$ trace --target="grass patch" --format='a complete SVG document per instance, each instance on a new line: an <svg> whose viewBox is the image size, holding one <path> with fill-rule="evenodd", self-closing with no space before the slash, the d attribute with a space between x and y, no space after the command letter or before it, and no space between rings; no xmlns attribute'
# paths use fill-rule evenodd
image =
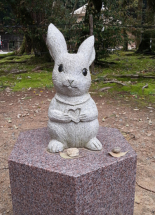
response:
<svg viewBox="0 0 155 215"><path fill-rule="evenodd" d="M10 52L6 54L0 54L0 59L4 58L15 55L15 53L14 52Z"/></svg>
<svg viewBox="0 0 155 215"><path fill-rule="evenodd" d="M99 67L99 71L103 73L101 74L107 74L111 75L118 74L137 74L137 72L140 73L147 73L148 75L155 71L155 59L151 58L151 56L145 56L137 54L131 51L129 51L129 53L121 51L117 51L117 52L111 55L107 58L106 58L106 63L109 63L109 68L104 68L106 69L100 68ZM105 59L102 59L102 63L103 61L104 63Z"/></svg>
<svg viewBox="0 0 155 215"><path fill-rule="evenodd" d="M102 64L100 65L96 64L95 69L96 75L92 75L92 80L91 91L97 91L100 96L106 95L111 96L114 98L133 99L138 100L142 105L148 102L155 103L155 79L145 78L131 78L127 77L123 78L114 76L121 75L128 75L155 76L155 61L154 57L147 55L147 56L136 54L132 51L125 52L121 51L117 51L105 59L101 60ZM14 53L8 53L10 54L0 56L0 89L4 89L9 86L14 91L19 91L24 89L33 88L53 88L52 77L52 72L54 64L53 62L48 62L42 57L37 58L32 55L15 56ZM104 77L105 75L107 80L111 80L115 79L122 82L126 84L126 86L114 83L109 83L105 84L103 83L105 79ZM15 74L10 74L12 69L27 70L27 72L19 75ZM99 89L111 86L109 87L113 87L107 91L99 92ZM32 71L35 67L39 67L39 71ZM148 84L148 88L143 89L141 88L147 84ZM12 61L16 61L16 63L12 63ZM27 61L23 63L19 63L23 61Z"/></svg>
<svg viewBox="0 0 155 215"><path fill-rule="evenodd" d="M0 65L4 64L8 64L11 63L9 64L13 63L18 62L16 63L20 62L18 63L25 61L25 62L33 57L30 55L23 55L21 56L6 56L6 57L1 59L0 61Z"/></svg>
<svg viewBox="0 0 155 215"><path fill-rule="evenodd" d="M144 76L154 76L155 78L155 59L148 55L147 56L141 55L136 54L132 51L125 52L121 51L117 51L106 59L102 59L102 61L107 66L97 66L95 69L96 75L92 75L92 84L91 89L94 90L98 90L104 87L112 87L110 90L98 94L106 96L104 95L112 96L116 98L125 98L128 96L129 98L133 98L139 100L139 104L144 105L149 102L150 103L154 103L155 105L155 79L145 78L142 77ZM110 83L104 84L104 83L105 78L107 80L111 80L115 79L122 82L126 84L126 86L123 86L119 84L114 83ZM140 75L141 77L139 78L133 78L125 77L126 78L115 77L118 75ZM144 88L142 91L142 87L146 85L147 84L148 84L148 88Z"/></svg>
<svg viewBox="0 0 155 215"><path fill-rule="evenodd" d="M13 90L14 91L19 91L24 89L33 88L39 88L50 87L48 86L53 87L52 78L52 74L46 71L41 71L43 72L33 73L35 72L30 72L18 75L15 75L11 74L7 76L2 76L1 79L2 84L3 82L3 87L8 86L10 86Z"/></svg>
<svg viewBox="0 0 155 215"><path fill-rule="evenodd" d="M35 56L31 55L23 55L21 56L6 56L4 59L3 57L0 61L0 65L2 61L4 65L1 65L0 72L0 87L4 89L9 86L9 87L13 89L13 91L19 91L24 89L33 88L41 88L46 87L50 88L53 87L52 78L52 72L53 63L51 62L46 62L44 58L40 57L36 58ZM23 70L27 70L27 73L19 74L10 74L10 73L12 69ZM41 69L35 72L31 71L38 66L42 67L41 68ZM16 61L17 63L12 64L11 61ZM24 63L19 63L22 61L27 61Z"/></svg>

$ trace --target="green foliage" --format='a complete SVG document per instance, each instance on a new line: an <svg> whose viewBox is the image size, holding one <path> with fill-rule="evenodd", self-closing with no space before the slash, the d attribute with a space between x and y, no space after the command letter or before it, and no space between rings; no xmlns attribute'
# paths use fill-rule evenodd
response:
<svg viewBox="0 0 155 215"><path fill-rule="evenodd" d="M15 91L19 91L25 89L25 90L31 87L32 88L45 88L45 87L49 88L53 87L52 79L52 75L51 70L52 72L53 63L47 63L45 58L41 57L37 57L37 58L31 55L13 56L6 55L6 57L0 60L1 67L0 70L0 84L1 88L0 89L4 89L9 86L11 88ZM27 73L19 74L12 74L10 73L12 69L25 70L27 70ZM41 66L41 70L35 72L31 71L37 66ZM26 62L22 64L18 62L23 61L26 60ZM14 64L16 63L11 64L12 61L16 61L18 63Z"/></svg>
<svg viewBox="0 0 155 215"><path fill-rule="evenodd" d="M24 74L18 75L13 75L11 74L6 77L5 76L1 77L1 81L3 82L3 86L5 87L9 86L9 87L13 88L14 91L20 91L24 89L26 90L27 89L31 87L32 88L46 88L44 87L50 88L48 87L53 87L52 80L52 78L51 73L50 73L46 71L42 71L44 72L35 73L31 73L31 72ZM20 78L19 80L16 78ZM29 78L30 77L32 78Z"/></svg>
<svg viewBox="0 0 155 215"><path fill-rule="evenodd" d="M77 2L74 0L61 0L62 3L63 1L63 5L68 9L71 11L74 9L72 8L76 9L80 8L81 7L88 2L86 1L88 0L78 0ZM75 4L76 2L76 6ZM75 5L75 8L74 7Z"/></svg>
<svg viewBox="0 0 155 215"><path fill-rule="evenodd" d="M48 50L46 46L46 34L48 25L51 23L55 24L57 26L61 26L61 31L68 29L64 26L71 25L76 21L72 16L71 18L70 12L64 5L60 0L56 1L46 0L46 2L39 0L32 0L34 1L26 0L7 0L7 5L3 5L3 9L8 8L7 14L2 14L4 27L3 30L10 34L14 33L14 28L7 27L7 22L10 25L16 25L16 34L19 33L25 35L25 49L26 53L30 53L32 48L36 56L46 55L47 59L50 60L51 58L49 54ZM14 19L10 19L13 15Z"/></svg>
<svg viewBox="0 0 155 215"><path fill-rule="evenodd" d="M15 55L15 53L13 52L9 52L11 53L4 54L0 54L0 60L3 58L5 58L9 56Z"/></svg>
<svg viewBox="0 0 155 215"><path fill-rule="evenodd" d="M95 91L102 96L111 96L115 98L124 98L124 100L129 100L136 99L137 104L141 102L145 104L149 102L155 103L155 79L143 78L143 76L154 76L155 64L155 59L151 56L145 56L136 54L133 52L127 52L117 51L110 55L106 60L102 58L102 66L95 66L96 75L92 75L92 83L90 91ZM52 72L54 64L53 62L47 63L44 57L36 57L28 55L16 56L7 54L5 58L0 59L0 63L3 62L0 67L0 89L2 90L8 87L12 88L14 92L15 91L27 90L29 87L34 88L53 88L52 77ZM110 83L104 84L105 75L107 79L121 81L127 85L123 86L120 84L114 83ZM12 69L27 70L27 73L19 74L9 74ZM124 78L113 76L116 75L127 75L140 75L141 78L134 78L124 77ZM113 87L109 90L104 92L99 92L99 88L108 87ZM19 62L25 60L27 62L20 64L22 63L11 64L12 61L17 61ZM40 69L34 72L32 70L37 67L39 65ZM141 88L147 84L148 84L148 88L143 89Z"/></svg>
<svg viewBox="0 0 155 215"><path fill-rule="evenodd" d="M115 12L116 9L114 9L116 5L112 4L114 8L112 8L111 4L107 4L110 2L105 2L104 9L101 10L102 6L102 1L95 1L91 0L93 1L89 1L86 12L86 14L80 34L79 33L81 39L81 43L85 38L89 36L89 15L92 14L93 16L93 25L94 23L93 33L95 37L96 62L97 61L98 61L102 58L107 56L109 53L108 49L110 49L114 48L119 45L122 39L121 36L121 30L119 21L118 17L118 13Z"/></svg>
<svg viewBox="0 0 155 215"><path fill-rule="evenodd" d="M149 27L154 25L155 9L155 0L149 0L144 1L140 0L104 0L106 1L96 0L88 0L90 1L82 0L56 0L58 1L50 0L43 1L41 0L8 0L6 1L0 2L0 21L5 27L3 30L10 34L15 33L23 34L25 39L22 52L29 54L33 48L34 56L39 56L46 55L47 62L51 60L46 45L46 34L48 25L52 22L54 24L59 28L64 35L67 41L69 52L76 52L82 41L89 36L89 15L93 13L94 25L95 45L97 61L109 54L107 50L122 45L126 51L131 40L129 37L129 33L135 34L136 40L136 44L140 52L150 51L150 38L152 38L152 50L155 50L155 27ZM72 16L73 11L87 3L88 3L86 15L82 23L77 24L74 16ZM105 9L101 11L103 1ZM16 26L16 28L10 27L11 26ZM147 2L147 4L143 4L143 2ZM102 30L104 26L104 32Z"/></svg>
<svg viewBox="0 0 155 215"><path fill-rule="evenodd" d="M142 0L138 0L138 5L135 11L135 12L137 15L137 20L135 20L135 24L138 25L139 25L138 28L133 29L133 33L137 36L136 40L138 48L138 52L141 53L150 53L154 50L150 48L151 44L150 43L152 37L153 39L153 44L152 44L154 47L155 30L153 26L154 26L155 8L155 4L154 0L148 0L143 2ZM139 38L141 38L140 42L139 39Z"/></svg>
<svg viewBox="0 0 155 215"><path fill-rule="evenodd" d="M155 79L147 78L143 78L143 76L153 76L155 77L154 71L155 67L155 61L153 57L151 56L146 56L140 55L130 51L126 52L118 51L113 53L113 54L108 57L107 58L105 62L104 58L102 61L104 66L104 69L103 66L97 66L96 65L95 70L97 74L92 76L92 84L91 89L97 91L102 88L105 87L112 87L108 92L104 92L99 94L106 96L111 96L115 98L124 97L125 100L128 96L128 100L133 99L137 99L137 104L143 102L146 106L146 103L150 102L155 103ZM120 84L114 83L110 83L104 84L103 82L105 79L105 75L107 79L120 81L126 84L126 86L124 86ZM115 77L118 75L138 75L142 77L140 78L132 78L126 77L120 78L122 77ZM146 84L148 84L148 88L142 89Z"/></svg>
<svg viewBox="0 0 155 215"><path fill-rule="evenodd" d="M102 0L97 0L99 1L94 0L90 0L92 1L89 1L89 4L92 9L95 9L94 13L95 12L100 13L102 6ZM92 5L91 6L91 4L92 4ZM93 8L93 7L94 7L95 8Z"/></svg>

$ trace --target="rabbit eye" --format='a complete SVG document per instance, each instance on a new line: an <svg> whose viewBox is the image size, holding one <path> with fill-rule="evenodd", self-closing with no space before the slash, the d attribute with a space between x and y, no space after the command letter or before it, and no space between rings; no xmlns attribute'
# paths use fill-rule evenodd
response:
<svg viewBox="0 0 155 215"><path fill-rule="evenodd" d="M58 68L58 71L61 72L63 71L63 64L60 64Z"/></svg>
<svg viewBox="0 0 155 215"><path fill-rule="evenodd" d="M85 77L87 74L87 69L85 67L82 71L82 73Z"/></svg>

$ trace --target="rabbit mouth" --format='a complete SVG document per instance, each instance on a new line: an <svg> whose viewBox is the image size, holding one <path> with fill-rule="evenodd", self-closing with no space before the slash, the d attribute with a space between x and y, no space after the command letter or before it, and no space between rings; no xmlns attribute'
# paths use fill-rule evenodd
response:
<svg viewBox="0 0 155 215"><path fill-rule="evenodd" d="M70 86L65 86L69 89L73 88L77 88L77 87L69 85Z"/></svg>
<svg viewBox="0 0 155 215"><path fill-rule="evenodd" d="M68 84L63 84L63 86L68 88L69 89L74 88L78 88L76 86L72 86L71 84L66 85Z"/></svg>

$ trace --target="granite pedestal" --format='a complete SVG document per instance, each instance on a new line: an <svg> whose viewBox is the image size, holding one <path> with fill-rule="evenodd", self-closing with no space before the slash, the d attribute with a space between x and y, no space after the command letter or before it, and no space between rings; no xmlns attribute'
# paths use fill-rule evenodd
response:
<svg viewBox="0 0 155 215"><path fill-rule="evenodd" d="M136 170L136 155L134 151L122 135L117 129L100 127L99 132L97 137L103 145L102 151L95 152L84 149L80 149L81 158L75 159L62 159L59 154L51 154L46 151L47 146L50 139L47 128L26 131L21 133L9 158L9 168L11 187L12 199L14 215L133 215L135 186ZM111 157L108 152L112 150L116 146L121 147L122 151L129 151L124 157L118 158Z"/></svg>

